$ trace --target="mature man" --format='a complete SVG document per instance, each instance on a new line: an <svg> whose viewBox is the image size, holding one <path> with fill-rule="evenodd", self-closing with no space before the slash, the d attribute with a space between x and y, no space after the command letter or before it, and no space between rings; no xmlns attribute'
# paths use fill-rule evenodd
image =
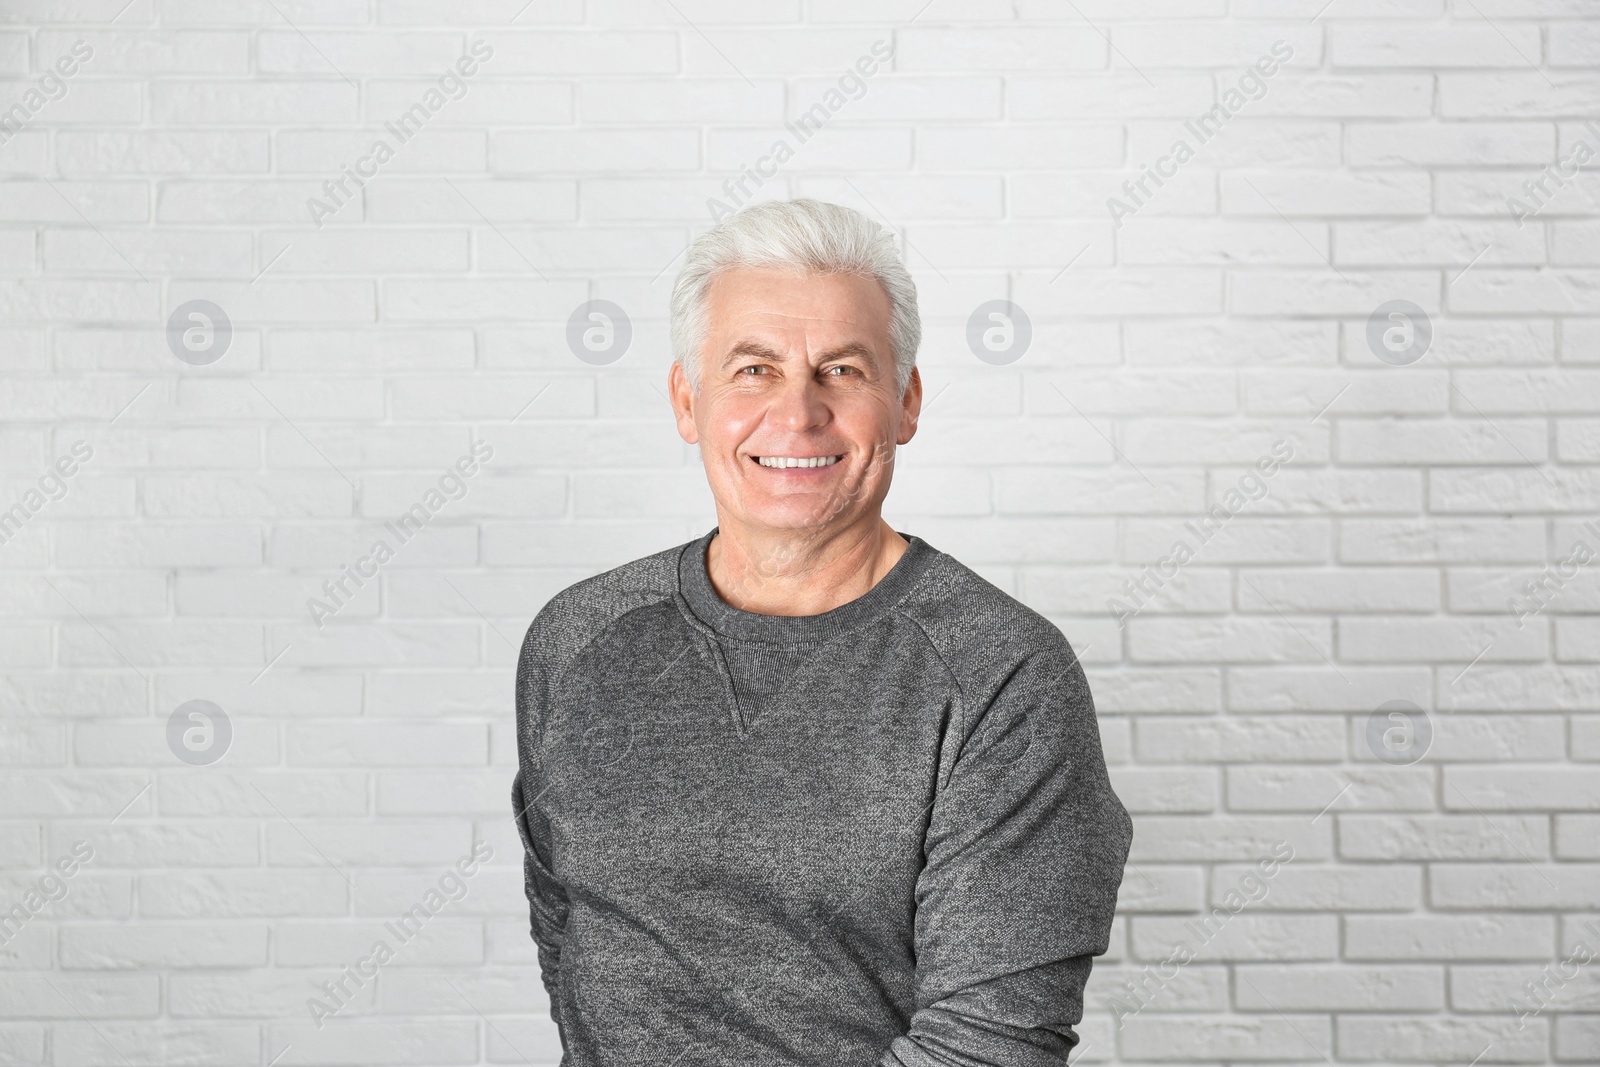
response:
<svg viewBox="0 0 1600 1067"><path fill-rule="evenodd" d="M896 531L880 517L898 446L912 440L921 406L916 289L886 230L846 207L799 199L748 207L694 242L672 295L670 388L681 436L700 448L719 523L703 536L571 585L537 613L520 652L516 697L520 765L512 797L523 839L531 928L566 1067L881 1067L1061 1066L1075 1044L1091 957L1105 953L1132 825L1108 781L1090 691L1070 646L1056 626L917 536Z"/></svg>

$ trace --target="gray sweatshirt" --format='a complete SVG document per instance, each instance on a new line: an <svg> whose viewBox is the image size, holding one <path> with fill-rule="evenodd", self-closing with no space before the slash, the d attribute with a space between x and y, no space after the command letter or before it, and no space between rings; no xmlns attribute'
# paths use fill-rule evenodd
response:
<svg viewBox="0 0 1600 1067"><path fill-rule="evenodd" d="M567 1067L1060 1067L1075 1044L1091 958L1106 951L1132 823L1108 782L1089 686L1066 638L1051 622L919 538L867 594L823 614L791 617L749 613L723 603L709 580L704 555L716 528L699 538L578 582L553 597L533 619L520 654L516 687L519 764L512 799L523 841L532 935Z"/></svg>

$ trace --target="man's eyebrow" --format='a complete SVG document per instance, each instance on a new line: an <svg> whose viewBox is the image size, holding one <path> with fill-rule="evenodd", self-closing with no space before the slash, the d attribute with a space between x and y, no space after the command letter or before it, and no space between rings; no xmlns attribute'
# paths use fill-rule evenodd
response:
<svg viewBox="0 0 1600 1067"><path fill-rule="evenodd" d="M723 359L722 366L726 368L743 356L766 359L776 362L784 362L785 356L759 341L745 340L735 345ZM860 343L850 342L823 353L820 358L825 361L846 356L856 356L870 361L874 358L872 351Z"/></svg>
<svg viewBox="0 0 1600 1067"><path fill-rule="evenodd" d="M779 353L758 341L746 340L738 343L727 353L722 362L724 369L735 362L742 356L747 356L781 362L784 357Z"/></svg>

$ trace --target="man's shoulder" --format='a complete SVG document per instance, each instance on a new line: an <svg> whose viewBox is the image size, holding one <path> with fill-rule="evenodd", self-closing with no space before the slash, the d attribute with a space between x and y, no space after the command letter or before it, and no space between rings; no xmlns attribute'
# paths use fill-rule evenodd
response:
<svg viewBox="0 0 1600 1067"><path fill-rule="evenodd" d="M621 564L573 583L552 596L536 614L529 627L523 645L523 658L536 655L553 664L570 658L613 623L631 612L670 600L678 588L677 565L688 541Z"/></svg>
<svg viewBox="0 0 1600 1067"><path fill-rule="evenodd" d="M901 604L901 612L915 621L950 668L969 682L979 682L983 676L1008 674L1020 661L1038 653L1055 653L1076 660L1064 632L1051 620L948 553L937 551L913 593Z"/></svg>

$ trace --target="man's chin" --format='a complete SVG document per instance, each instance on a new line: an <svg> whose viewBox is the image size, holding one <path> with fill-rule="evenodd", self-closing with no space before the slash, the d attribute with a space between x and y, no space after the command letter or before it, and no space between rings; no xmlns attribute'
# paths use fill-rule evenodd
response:
<svg viewBox="0 0 1600 1067"><path fill-rule="evenodd" d="M784 531L796 534L813 534L842 523L842 508L827 506L826 496L815 491L798 491L770 500L750 509L743 518L749 526L774 531Z"/></svg>

